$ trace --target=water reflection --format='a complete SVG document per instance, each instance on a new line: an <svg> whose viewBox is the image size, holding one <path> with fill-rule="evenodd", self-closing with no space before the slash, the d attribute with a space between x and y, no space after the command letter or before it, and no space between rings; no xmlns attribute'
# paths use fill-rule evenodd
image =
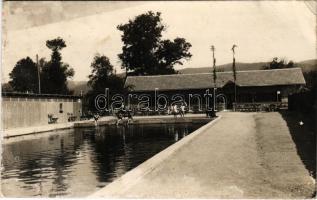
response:
<svg viewBox="0 0 317 200"><path fill-rule="evenodd" d="M181 139L201 126L201 124L184 124L180 125L171 124L167 125L139 125L98 127L90 129L80 129L56 132L5 139L3 145L2 191L4 195L9 197L32 196L44 196L48 197L65 196L79 197L88 195L109 183L154 155L173 143Z"/></svg>

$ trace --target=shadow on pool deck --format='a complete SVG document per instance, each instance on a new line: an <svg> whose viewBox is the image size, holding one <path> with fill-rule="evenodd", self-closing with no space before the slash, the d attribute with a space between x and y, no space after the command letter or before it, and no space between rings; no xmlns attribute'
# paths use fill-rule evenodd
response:
<svg viewBox="0 0 317 200"><path fill-rule="evenodd" d="M314 126L317 122L313 115L305 115L301 113L296 112L284 111L279 112L287 124L288 127L291 134L292 139L296 146L298 155L299 155L306 168L315 179L316 181L316 131ZM301 120L305 124L300 125Z"/></svg>

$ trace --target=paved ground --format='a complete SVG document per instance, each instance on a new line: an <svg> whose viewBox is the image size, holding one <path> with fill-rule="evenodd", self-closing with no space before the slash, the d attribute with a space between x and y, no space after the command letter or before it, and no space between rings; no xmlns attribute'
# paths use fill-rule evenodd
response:
<svg viewBox="0 0 317 200"><path fill-rule="evenodd" d="M279 113L222 113L222 118L213 125L208 127L202 132L156 165L151 167L150 172L143 174L139 172L140 176L137 180L129 180L129 176L124 176L96 193L91 197L160 198L272 198L304 198L311 197L315 189L314 180L309 174L298 155L287 126L285 122ZM138 166L137 168L131 171L138 171Z"/></svg>

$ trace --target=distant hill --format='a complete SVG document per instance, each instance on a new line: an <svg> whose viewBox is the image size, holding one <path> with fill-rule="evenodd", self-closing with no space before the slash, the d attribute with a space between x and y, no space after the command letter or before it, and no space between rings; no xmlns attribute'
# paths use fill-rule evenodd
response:
<svg viewBox="0 0 317 200"><path fill-rule="evenodd" d="M237 71L257 70L262 70L264 66L266 66L270 63L266 62L260 62L258 63L236 63ZM296 68L297 67L301 67L303 71L303 72L312 71L317 71L317 59L312 59L314 60L306 60L301 62L295 63ZM212 67L201 67L199 68L185 68L177 71L182 74L203 73L211 73L212 71ZM226 64L217 66L217 69L220 71L231 71L232 69L232 63L228 63L230 64Z"/></svg>
<svg viewBox="0 0 317 200"><path fill-rule="evenodd" d="M87 93L87 92L92 88L87 85L87 81L68 81L68 88L73 91L74 91L73 95L80 95L81 93L81 91L83 95ZM121 78L125 77L125 73L118 73L117 76L121 77Z"/></svg>
<svg viewBox="0 0 317 200"><path fill-rule="evenodd" d="M303 72L313 71L317 71L317 59L313 59L311 60L306 60L301 62L295 63L295 66L300 67L302 68Z"/></svg>
<svg viewBox="0 0 317 200"><path fill-rule="evenodd" d="M261 62L257 63L236 63L237 71L256 70L262 69L263 67L264 66L268 64L269 63L264 62ZM177 71L182 74L201 73L208 73L212 72L212 67L201 67L199 68L185 68ZM216 67L219 71L231 71L232 69L232 63L230 63L226 64L220 65Z"/></svg>
<svg viewBox="0 0 317 200"><path fill-rule="evenodd" d="M87 93L91 88L87 85L87 81L68 81L68 88L73 91L74 91L74 95L81 95L81 91L83 95Z"/></svg>

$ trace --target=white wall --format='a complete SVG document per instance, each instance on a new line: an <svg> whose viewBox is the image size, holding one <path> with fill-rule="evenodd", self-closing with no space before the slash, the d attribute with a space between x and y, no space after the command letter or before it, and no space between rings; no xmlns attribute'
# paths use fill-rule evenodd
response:
<svg viewBox="0 0 317 200"><path fill-rule="evenodd" d="M77 100L69 99L45 98L32 98L2 97L2 129L9 129L23 127L37 126L44 125L48 124L48 114L52 114L56 117L58 117L57 123L64 123L68 121L68 117L67 113L71 113L79 119L82 107L81 102L77 102ZM60 103L62 103L62 107L63 113L60 113Z"/></svg>

